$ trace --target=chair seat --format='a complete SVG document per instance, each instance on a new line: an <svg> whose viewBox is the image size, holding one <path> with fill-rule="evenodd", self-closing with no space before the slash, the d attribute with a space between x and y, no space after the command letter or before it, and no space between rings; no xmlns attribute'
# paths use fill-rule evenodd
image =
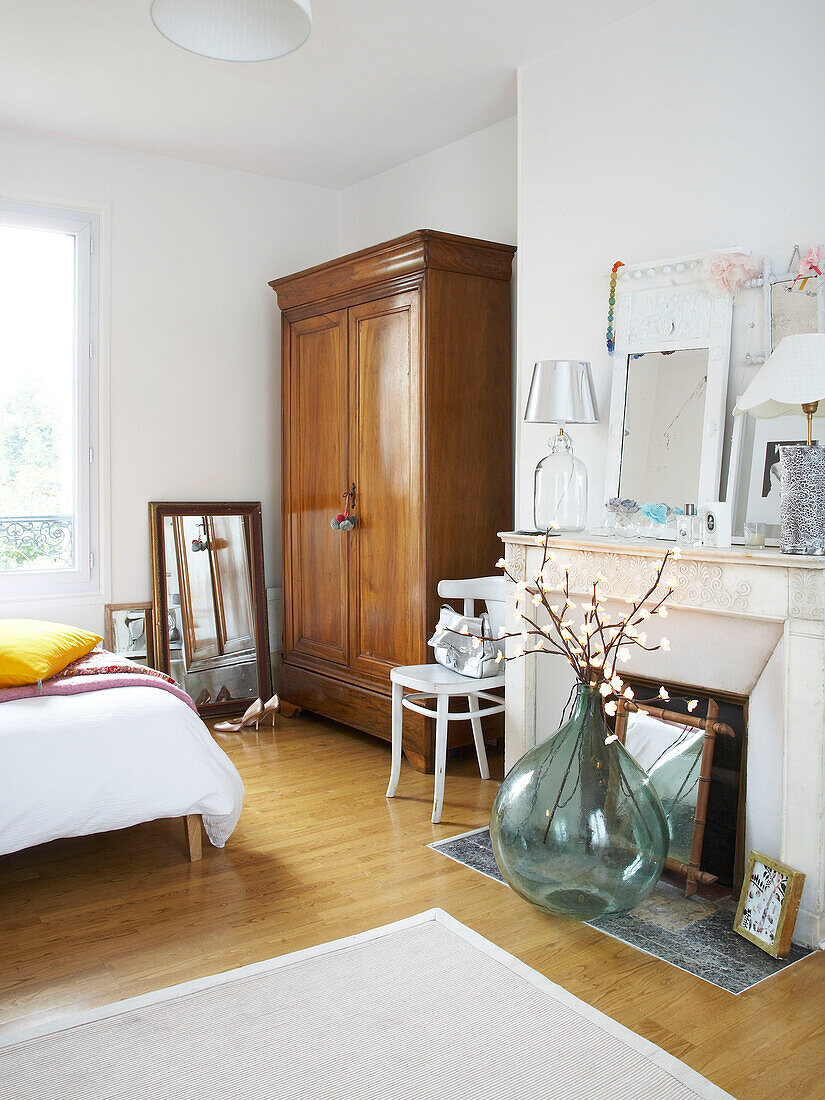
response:
<svg viewBox="0 0 825 1100"><path fill-rule="evenodd" d="M497 674L480 678L465 676L436 663L411 666L398 666L390 671L390 681L411 689L422 691L436 691L440 694L451 695L465 695L478 690L487 690L491 688L504 686L505 678L503 670Z"/></svg>

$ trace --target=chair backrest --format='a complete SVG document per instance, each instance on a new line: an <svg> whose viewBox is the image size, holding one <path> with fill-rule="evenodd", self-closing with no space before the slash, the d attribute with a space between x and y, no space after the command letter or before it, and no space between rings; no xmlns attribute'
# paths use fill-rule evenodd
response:
<svg viewBox="0 0 825 1100"><path fill-rule="evenodd" d="M475 616L475 602L480 599L485 602L494 638L498 636L500 628L506 626L506 579L502 576L439 581L437 590L440 597L449 600L463 600L463 614L467 616Z"/></svg>

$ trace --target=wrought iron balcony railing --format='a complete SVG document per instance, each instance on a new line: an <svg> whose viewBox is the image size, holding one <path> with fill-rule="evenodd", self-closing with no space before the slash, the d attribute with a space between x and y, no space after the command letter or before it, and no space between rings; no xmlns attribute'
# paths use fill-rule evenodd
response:
<svg viewBox="0 0 825 1100"><path fill-rule="evenodd" d="M20 516L0 516L0 570L70 568L74 565L73 530L73 515Z"/></svg>

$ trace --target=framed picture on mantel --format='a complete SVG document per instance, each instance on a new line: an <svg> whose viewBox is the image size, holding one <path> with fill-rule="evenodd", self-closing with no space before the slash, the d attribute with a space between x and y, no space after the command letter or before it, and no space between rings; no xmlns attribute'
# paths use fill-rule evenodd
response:
<svg viewBox="0 0 825 1100"><path fill-rule="evenodd" d="M780 457L779 448L784 445L807 443L807 430L805 416L792 414L769 419L758 419L754 426L754 440L748 489L746 520L762 522L775 527L778 535L780 519Z"/></svg>
<svg viewBox="0 0 825 1100"><path fill-rule="evenodd" d="M776 958L784 958L788 955L805 879L805 874L755 851L751 851L749 858L734 922L734 930L764 951Z"/></svg>

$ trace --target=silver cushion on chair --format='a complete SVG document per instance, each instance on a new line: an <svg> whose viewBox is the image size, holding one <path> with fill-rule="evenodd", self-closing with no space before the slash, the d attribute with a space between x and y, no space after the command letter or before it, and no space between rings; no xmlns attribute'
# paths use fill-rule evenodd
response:
<svg viewBox="0 0 825 1100"><path fill-rule="evenodd" d="M441 609L439 620L433 635L427 642L434 650L435 660L444 667L467 676L478 678L494 674L503 654L503 645L493 640L489 617L485 611L480 617L462 616L449 605L444 604Z"/></svg>

